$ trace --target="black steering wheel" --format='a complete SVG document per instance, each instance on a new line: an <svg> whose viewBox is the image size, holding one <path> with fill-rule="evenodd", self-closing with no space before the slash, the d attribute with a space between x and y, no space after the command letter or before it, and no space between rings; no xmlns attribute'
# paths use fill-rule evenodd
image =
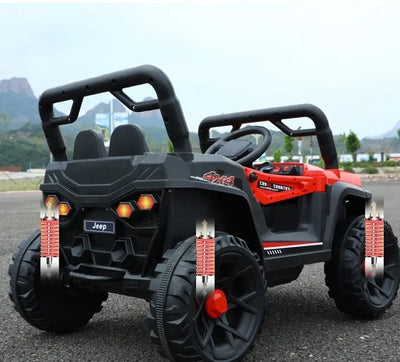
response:
<svg viewBox="0 0 400 362"><path fill-rule="evenodd" d="M270 131L266 128L261 126L248 126L232 132L224 136L223 136L210 146L205 152L205 154L220 154L233 160L243 165L250 165L267 150L271 142L272 138ZM245 140L239 140L237 139L250 134L259 134L264 137L258 145L255 145L249 141Z"/></svg>

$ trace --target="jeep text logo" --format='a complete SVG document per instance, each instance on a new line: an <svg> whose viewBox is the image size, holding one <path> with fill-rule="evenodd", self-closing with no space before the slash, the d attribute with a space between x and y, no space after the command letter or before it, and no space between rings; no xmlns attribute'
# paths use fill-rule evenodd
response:
<svg viewBox="0 0 400 362"><path fill-rule="evenodd" d="M95 222L94 221L92 228L92 229L105 231L107 229L107 225L105 224L99 224Z"/></svg>
<svg viewBox="0 0 400 362"><path fill-rule="evenodd" d="M104 221L84 220L84 231L88 232L109 233L114 234L115 232L115 223L113 222Z"/></svg>

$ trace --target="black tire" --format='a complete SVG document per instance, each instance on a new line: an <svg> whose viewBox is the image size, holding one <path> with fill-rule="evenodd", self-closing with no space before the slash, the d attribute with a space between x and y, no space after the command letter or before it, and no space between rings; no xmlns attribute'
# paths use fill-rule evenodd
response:
<svg viewBox="0 0 400 362"><path fill-rule="evenodd" d="M87 324L94 314L100 311L102 302L107 299L107 293L101 292L92 293L86 292L68 290L57 283L50 284L41 282L40 277L40 231L33 234L30 238L20 244L18 250L13 257L13 263L9 266L10 286L10 298L13 303L15 308L27 322L37 328L51 332L61 333L74 331Z"/></svg>
<svg viewBox="0 0 400 362"><path fill-rule="evenodd" d="M386 221L384 228L384 275L382 279L377 281L373 278L364 276L363 265L365 253L365 243L364 216L359 216L350 224L345 232L342 240L336 240L333 249L332 259L325 264L326 283L329 289L329 296L333 298L338 308L342 311L352 316L359 318L378 318L384 311L390 307L397 294L400 278L400 260L398 243L390 225Z"/></svg>
<svg viewBox="0 0 400 362"><path fill-rule="evenodd" d="M213 319L208 316L204 307L204 301L197 301L195 295L195 241L194 237L188 239L173 250L169 250L165 253L163 262L156 266L156 277L150 287L154 293L150 302L149 321L151 332L151 336L161 348L161 353L171 360L178 361L236 361L241 360L251 347L262 326L264 315L264 290L265 282L262 264L258 255L250 251L243 240L229 235L224 234L216 237L216 287L224 291L228 301L228 311L217 319Z"/></svg>

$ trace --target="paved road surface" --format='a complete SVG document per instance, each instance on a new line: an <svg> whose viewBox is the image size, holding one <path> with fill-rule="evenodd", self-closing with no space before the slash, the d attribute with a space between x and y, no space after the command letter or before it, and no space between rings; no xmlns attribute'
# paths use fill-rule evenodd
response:
<svg viewBox="0 0 400 362"><path fill-rule="evenodd" d="M12 255L20 241L28 236L38 225L38 193L0 194L0 361L151 361L162 360L149 339L146 319L147 303L138 299L111 295L103 308L85 328L75 334L65 335L55 335L37 330L26 323L12 308L8 296L8 280L7 269ZM400 361L400 299L396 300L392 308L376 321L359 321L348 317L338 311L333 302L327 295L327 290L324 284L323 265L319 264L306 267L299 279L291 284L271 288L268 295L266 323L253 351L245 360L250 361L285 361L298 360L321 361ZM392 224L396 234L400 236L400 183L365 184L374 194L385 196L385 216Z"/></svg>

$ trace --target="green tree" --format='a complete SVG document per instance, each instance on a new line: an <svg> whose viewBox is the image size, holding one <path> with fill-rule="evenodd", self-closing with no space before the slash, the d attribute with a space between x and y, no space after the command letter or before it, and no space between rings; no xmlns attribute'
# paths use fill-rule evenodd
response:
<svg viewBox="0 0 400 362"><path fill-rule="evenodd" d="M174 153L174 147L172 141L168 139L167 142L167 148L168 146L167 151L169 153Z"/></svg>
<svg viewBox="0 0 400 362"><path fill-rule="evenodd" d="M273 157L273 161L276 162L281 162L281 158L282 152L280 148L278 148L275 152L274 150Z"/></svg>
<svg viewBox="0 0 400 362"><path fill-rule="evenodd" d="M352 154L353 162L357 162L356 161L357 150L360 148L361 144L359 139L357 135L352 131L351 130L349 134L346 138L345 146L347 151L351 153Z"/></svg>
<svg viewBox="0 0 400 362"><path fill-rule="evenodd" d="M288 155L289 161L293 160L292 159L292 152L294 147L295 141L295 139L294 138L287 135L284 135L284 148Z"/></svg>
<svg viewBox="0 0 400 362"><path fill-rule="evenodd" d="M397 133L400 140L400 129L399 130L398 128Z"/></svg>
<svg viewBox="0 0 400 362"><path fill-rule="evenodd" d="M11 119L6 116L6 114L2 113L0 113L0 119L2 122L4 126L5 127L0 127L0 130L4 130L3 131L7 130L9 125L11 124Z"/></svg>

